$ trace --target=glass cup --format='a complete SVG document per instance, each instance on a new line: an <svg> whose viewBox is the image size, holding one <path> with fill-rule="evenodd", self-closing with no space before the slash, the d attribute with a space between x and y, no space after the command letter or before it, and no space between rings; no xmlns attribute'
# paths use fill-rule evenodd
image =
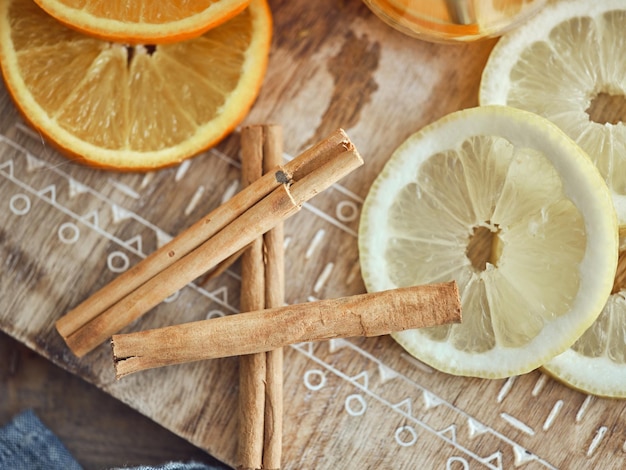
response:
<svg viewBox="0 0 626 470"><path fill-rule="evenodd" d="M380 18L394 28L410 36L434 42L466 42L498 36L522 22L546 4L548 0L363 0L366 5Z"/></svg>

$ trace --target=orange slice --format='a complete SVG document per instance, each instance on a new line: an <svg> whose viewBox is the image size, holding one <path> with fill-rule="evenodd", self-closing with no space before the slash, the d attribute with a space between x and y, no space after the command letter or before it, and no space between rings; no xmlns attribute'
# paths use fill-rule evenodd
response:
<svg viewBox="0 0 626 470"><path fill-rule="evenodd" d="M126 46L89 37L66 27L48 15L31 0L5 0L0 3L0 63L7 88L26 120L64 153L91 165L113 169L144 170L173 165L214 145L237 126L246 116L261 87L268 61L272 27L270 10L265 0L253 0L248 8L227 22L194 39L173 44L153 46Z"/></svg>
<svg viewBox="0 0 626 470"><path fill-rule="evenodd" d="M158 44L178 41L196 37L240 13L248 5L250 0L205 0L165 1L143 0L126 1L118 0L35 0L39 6L62 23L79 31L102 39L133 44Z"/></svg>

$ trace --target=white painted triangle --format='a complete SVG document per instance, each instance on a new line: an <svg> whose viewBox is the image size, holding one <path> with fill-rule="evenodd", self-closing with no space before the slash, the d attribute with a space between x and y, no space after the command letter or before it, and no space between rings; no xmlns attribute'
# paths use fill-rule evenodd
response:
<svg viewBox="0 0 626 470"><path fill-rule="evenodd" d="M410 398L407 398L392 406L393 409L397 410L406 414L409 416L412 416L412 402Z"/></svg>
<svg viewBox="0 0 626 470"><path fill-rule="evenodd" d="M440 436L445 437L452 441L454 443L456 443L456 426L453 424L442 430L437 433Z"/></svg>
<svg viewBox="0 0 626 470"><path fill-rule="evenodd" d="M156 233L157 244L157 248L160 248L171 241L173 237L165 232L159 229L157 229L155 233Z"/></svg>
<svg viewBox="0 0 626 470"><path fill-rule="evenodd" d="M430 409L435 407L438 406L443 403L443 400L441 399L437 396L426 390L424 390L423 393L423 397L426 409Z"/></svg>
<svg viewBox="0 0 626 470"><path fill-rule="evenodd" d="M468 420L469 434L471 438L485 433L489 430L489 428L481 423L472 418L468 418Z"/></svg>
<svg viewBox="0 0 626 470"><path fill-rule="evenodd" d="M211 294L220 300L225 303L227 303L228 299L228 287L226 286L222 286L217 289L211 292Z"/></svg>
<svg viewBox="0 0 626 470"><path fill-rule="evenodd" d="M50 185L37 192L38 195L43 197L44 196L48 197L51 201L56 202L56 186L53 184Z"/></svg>
<svg viewBox="0 0 626 470"><path fill-rule="evenodd" d="M333 353L347 346L347 343L345 339L339 338L334 338L336 339L332 339L328 340L329 352Z"/></svg>
<svg viewBox="0 0 626 470"><path fill-rule="evenodd" d="M69 180L69 194L72 198L79 194L85 193L87 192L89 188L83 184L71 178Z"/></svg>
<svg viewBox="0 0 626 470"><path fill-rule="evenodd" d="M364 371L352 377L351 378L352 381L360 384L366 389L368 389L369 383L369 376L366 371Z"/></svg>
<svg viewBox="0 0 626 470"><path fill-rule="evenodd" d="M313 352L313 343L311 342L303 342L301 343L297 343L296 345L299 349L303 350L305 354L312 356L314 355Z"/></svg>
<svg viewBox="0 0 626 470"><path fill-rule="evenodd" d="M381 363L378 369L382 383L384 383L395 378L399 377L400 375L399 373L387 366Z"/></svg>
<svg viewBox="0 0 626 470"><path fill-rule="evenodd" d="M493 454L487 457L482 459L483 463L488 464L494 466L497 470L502 470L502 455L501 451L498 451Z"/></svg>
<svg viewBox="0 0 626 470"><path fill-rule="evenodd" d="M142 239L140 235L137 235L125 241L125 244L130 247L135 247L138 252L143 254L142 245Z"/></svg>
<svg viewBox="0 0 626 470"><path fill-rule="evenodd" d="M14 173L14 164L13 160L8 160L8 161L1 163L0 164L0 172L4 173L10 176L11 177L13 177Z"/></svg>
<svg viewBox="0 0 626 470"><path fill-rule="evenodd" d="M514 462L516 467L527 463L533 461L537 460L537 456L534 454L528 451L524 448L515 444L513 447L514 453Z"/></svg>
<svg viewBox="0 0 626 470"><path fill-rule="evenodd" d="M97 211L93 210L82 216L81 219L82 220L86 222L91 224L96 227L99 227L99 216Z"/></svg>
<svg viewBox="0 0 626 470"><path fill-rule="evenodd" d="M117 205L112 205L113 221L116 223L120 221L129 218L133 214L129 211Z"/></svg>
<svg viewBox="0 0 626 470"><path fill-rule="evenodd" d="M41 168L45 166L45 162L29 153L27 153L26 156L27 165L27 169L30 171Z"/></svg>

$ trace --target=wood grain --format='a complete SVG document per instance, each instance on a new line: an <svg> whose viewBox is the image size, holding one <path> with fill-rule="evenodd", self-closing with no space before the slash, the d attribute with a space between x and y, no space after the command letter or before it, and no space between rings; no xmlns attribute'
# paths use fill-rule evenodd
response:
<svg viewBox="0 0 626 470"><path fill-rule="evenodd" d="M54 329L54 321L116 276L119 271L136 262L220 204L222 200L239 189L239 135L236 131L216 148L179 167L147 174L118 174L87 169L62 158L22 124L4 89L0 89L0 300L0 328L61 367L85 380L228 464L235 463L238 362L236 357L150 370L115 382L110 350L106 344L80 360L72 355ZM415 468L417 461L425 468L620 468L624 458L626 404L573 392L537 371L517 378L490 381L444 375L411 359L391 338L385 337L295 345L285 349L284 469L346 468ZM401 35L380 22L357 0L306 2L302 0L271 0L275 29L268 72L260 95L244 124L277 123L284 128L286 154L295 155L339 126L344 128L365 159L364 166L312 201L285 224L287 303L340 297L364 291L358 264L357 232L360 207L370 185L396 147L412 132L450 112L477 105L479 78L494 41L455 46L423 43ZM136 331L239 312L239 282L238 264L202 286L189 285L123 331Z"/></svg>
<svg viewBox="0 0 626 470"><path fill-rule="evenodd" d="M58 436L66 447L85 470L111 468L115 466L161 465L171 461L191 461L202 462L224 469L228 468L200 449L190 444L119 401L76 376L58 367L5 334L0 333L0 379L0 425L6 424L15 416L26 409L33 409L44 424Z"/></svg>

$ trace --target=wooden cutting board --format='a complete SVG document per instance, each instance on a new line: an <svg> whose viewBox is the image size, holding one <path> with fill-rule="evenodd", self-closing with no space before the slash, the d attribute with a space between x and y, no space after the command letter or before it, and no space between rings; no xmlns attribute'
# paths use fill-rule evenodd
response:
<svg viewBox="0 0 626 470"><path fill-rule="evenodd" d="M65 160L22 123L4 88L0 90L0 328L52 361L88 381L232 466L236 447L237 358L217 360L147 371L116 381L108 343L80 361L70 353L52 326L65 312L239 190L239 136L237 132L209 152L178 167L146 174L120 174L89 169ZM506 380L484 380L454 377L440 373L412 359L388 337L329 341L286 348L284 469L395 468L487 469L513 468L622 468L626 451L625 402L594 398L568 389L538 371ZM245 123L279 123L284 129L286 152L292 156L342 126L365 158L365 166L316 198L286 224L287 250L287 302L292 303L364 292L359 270L356 236L361 205L370 185L394 149L410 134L447 113L476 105L480 75L494 41L458 46L436 45L407 38L385 26L358 0L270 0L276 27L268 72L261 94ZM237 312L240 285L237 266L208 284L191 284L124 331L134 331Z"/></svg>

